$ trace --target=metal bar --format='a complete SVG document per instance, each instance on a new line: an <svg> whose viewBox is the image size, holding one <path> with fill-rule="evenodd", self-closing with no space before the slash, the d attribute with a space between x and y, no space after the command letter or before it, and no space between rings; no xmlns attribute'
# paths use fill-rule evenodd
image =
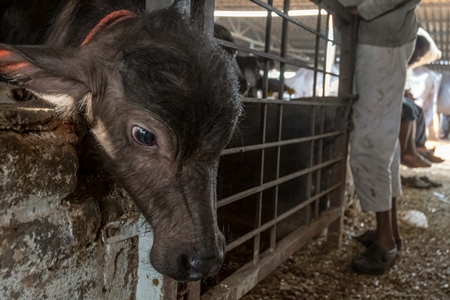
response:
<svg viewBox="0 0 450 300"><path fill-rule="evenodd" d="M164 280L162 288L163 294L163 299L166 300L177 300L177 289L178 289L177 285L178 285L176 280L171 279L167 277L164 277ZM149 295L147 294L146 296L148 297Z"/></svg>
<svg viewBox="0 0 450 300"><path fill-rule="evenodd" d="M450 38L450 32L448 29L447 31L445 44L445 48L444 59L448 61L450 57L449 58ZM447 5L445 8L446 12L447 19L450 18L450 6ZM442 17L442 22L445 22L446 18L444 17ZM445 28L445 27L446 26L442 27ZM448 66L447 67L448 69Z"/></svg>
<svg viewBox="0 0 450 300"><path fill-rule="evenodd" d="M278 132L277 141L280 142L282 137L283 119L283 105L278 105ZM277 218L278 212L278 204L279 196L278 198L279 189L279 185L275 185L275 193L273 213L273 219ZM276 222L271 229L270 234L270 248L274 250L276 243ZM277 148L277 158L276 177L274 178L278 179L280 175L281 153L281 148L279 145Z"/></svg>
<svg viewBox="0 0 450 300"><path fill-rule="evenodd" d="M187 286L188 290L187 293L184 298L187 300L196 300L200 299L201 295L201 281L194 281L196 282L191 282L187 283L188 287ZM166 300L165 297L164 300Z"/></svg>
<svg viewBox="0 0 450 300"><path fill-rule="evenodd" d="M223 206L234 202L238 200L254 194L267 189L275 186L275 185L283 183L314 171L320 168L327 167L344 159L341 157L337 157L339 158L332 159L322 163L306 169L301 170L279 178L279 179L268 182L256 187L248 189L244 191L230 196L218 201L217 204L217 209Z"/></svg>
<svg viewBox="0 0 450 300"><path fill-rule="evenodd" d="M328 42L325 43L324 54L324 59L323 66L325 70L327 69L328 53ZM323 77L322 78L322 96L325 96L326 92L326 82L327 84L326 77L327 75L324 73L322 73ZM329 36L329 30L330 14L327 14L327 18L325 26L326 26L325 31L327 36Z"/></svg>
<svg viewBox="0 0 450 300"><path fill-rule="evenodd" d="M203 29L206 35L210 37L214 36L214 16L215 4L215 0L207 0L209 1L204 1L204 25Z"/></svg>
<svg viewBox="0 0 450 300"><path fill-rule="evenodd" d="M312 96L314 97L316 96L317 82L317 73L318 65L319 55L318 55L320 47L320 39L319 35L316 35L315 47L314 64L314 68L313 87ZM316 30L320 33L321 27L321 14L319 14L317 18L316 26ZM325 66L324 64L323 69L325 71L326 71ZM321 7L320 2L318 8L320 9ZM314 109L313 114L315 111Z"/></svg>
<svg viewBox="0 0 450 300"><path fill-rule="evenodd" d="M315 194L320 193L321 189L321 169L320 169L316 171L315 185L316 189L315 190ZM323 149L323 139L319 139L318 144L317 162L319 165L322 161ZM324 129L324 108L322 107L317 108L320 109L321 113L320 120L320 126L319 133L323 133ZM315 218L317 218L319 214L319 198L315 203L314 212L315 210Z"/></svg>
<svg viewBox="0 0 450 300"><path fill-rule="evenodd" d="M313 203L319 199L323 196L331 192L340 187L343 183L339 183L326 190L310 198L291 209L282 214L274 219L255 229L251 231L237 239L232 241L231 243L227 244L225 248L227 252L230 251L236 247L247 241L253 237L257 235L274 225L290 216L298 211L303 208Z"/></svg>
<svg viewBox="0 0 450 300"><path fill-rule="evenodd" d="M256 56L267 58L279 62L283 62L289 65L300 67L311 70L315 69L306 62L302 62L304 61L282 58L279 56L248 48L226 41L216 38L215 40L219 45L241 51L254 54ZM317 71L321 72L325 72L330 75L338 77L339 75L334 73L328 72L324 70L318 69Z"/></svg>
<svg viewBox="0 0 450 300"><path fill-rule="evenodd" d="M295 105L319 106L343 106L348 105L349 98L355 98L347 96L348 97L315 97L295 98L288 101L284 100L266 99L248 98L246 97L242 99L242 102L247 103L263 103L272 104Z"/></svg>
<svg viewBox="0 0 450 300"><path fill-rule="evenodd" d="M334 132L313 136L304 137L300 138L285 140L281 141L255 145L239 147L235 148L225 149L222 153L222 155L228 155L237 153L241 153L250 151L254 151L264 149L271 148L300 143L326 138L339 136L345 132L339 131Z"/></svg>
<svg viewBox="0 0 450 300"><path fill-rule="evenodd" d="M265 53L269 53L271 48L271 42L272 34L271 36L272 24L272 16L269 12L266 21L266 28L264 46L264 51ZM262 92L263 94L263 98L267 98L268 86L268 77L269 65L269 61L266 57L264 60L263 72L264 70L263 79L263 88ZM268 0L268 5L272 6L273 4L273 0Z"/></svg>
<svg viewBox="0 0 450 300"><path fill-rule="evenodd" d="M339 91L338 96L345 97L352 97L356 100L356 96L353 93L353 74L355 66L356 56L356 47L358 27L357 24L357 19L355 16L353 24L346 25L342 24L340 29L342 38L341 39L341 51L340 70Z"/></svg>
<svg viewBox="0 0 450 300"><path fill-rule="evenodd" d="M308 26L306 25L302 22L290 16L286 13L279 10L273 7L269 7L266 3L260 0L249 0L252 2L277 14L285 20L286 20L300 27L313 34L317 36L319 36L323 39L328 41L328 37L327 37L319 32L315 31ZM318 15L320 16L320 10Z"/></svg>
<svg viewBox="0 0 450 300"><path fill-rule="evenodd" d="M317 86L317 73L319 56L320 42L320 36L316 35L315 45L314 66L313 81L313 85L312 96L316 98ZM314 192L313 187L317 186L317 181L314 185L313 180L313 172L308 173L307 182L307 196L309 199ZM312 106L312 115L310 125L311 132L311 136L315 136L315 132L316 110L317 106ZM309 155L310 153L309 166L311 167L314 163L314 157L315 151L314 153L315 140L311 140L310 144L310 148ZM317 15L316 29L319 33L321 29L321 14ZM311 218L311 205L309 205L307 212L306 218L306 222L309 223ZM319 3L318 9L321 10L321 4ZM323 68L325 71L325 64Z"/></svg>
<svg viewBox="0 0 450 300"><path fill-rule="evenodd" d="M298 229L280 241L274 251L265 251L260 257L260 262L257 266L249 263L224 280L222 283L206 293L200 298L203 300L214 300L237 299L241 297L256 285L260 281L268 275L311 239L316 236L331 223L340 217L340 208L333 208L323 212L318 220L307 226L303 226Z"/></svg>
<svg viewBox="0 0 450 300"><path fill-rule="evenodd" d="M268 110L267 104L263 104L263 109L261 113L262 114L261 121L262 131L261 144L264 144L266 140L267 118L267 108ZM263 190L259 191L257 206L256 209L256 218L255 227L258 228L261 224L262 212L262 208ZM260 185L263 185L264 181L265 154L265 149L261 149L260 177ZM254 239L253 256L254 263L256 263L258 258L260 245L260 237L259 235ZM221 206L217 206L218 209Z"/></svg>
<svg viewBox="0 0 450 300"><path fill-rule="evenodd" d="M281 44L280 57L285 58L286 56L287 49L288 31L288 20L285 18L283 18L282 23ZM280 74L279 83L280 85L279 90L278 99L283 99L284 85L285 80L284 76L285 68L285 64L284 62L280 62ZM284 0L283 10L284 12L288 12L290 7L290 0ZM320 12L319 10L319 14L320 16Z"/></svg>
<svg viewBox="0 0 450 300"><path fill-rule="evenodd" d="M353 23L354 24L341 26L341 30L343 39L343 46L344 50L341 49L341 62L340 66L341 72L348 82L340 82L339 91L339 95L349 95L352 93L353 89L354 65L356 57L356 43L358 31L358 23L356 17ZM345 193L345 183L336 194L335 197L330 198L330 206L337 206L341 207L340 216L336 221L332 223L329 229L327 238L330 243L334 243L338 246L340 246L342 241L343 211L344 213L343 201ZM348 156L348 142L349 136L347 134L339 136L334 143L334 155ZM347 160L343 160L335 167L338 173L337 177L344 181L346 177L347 164ZM350 109L344 114L347 115ZM343 64L347 64L344 68Z"/></svg>
<svg viewBox="0 0 450 300"><path fill-rule="evenodd" d="M268 10L268 14L266 22L265 43L264 47L265 54L270 52L271 37L272 16ZM267 58L264 59L263 90L263 97L266 98L267 97L268 83L268 72L269 62ZM257 206L256 227L257 228L261 227L262 211L263 190L259 194ZM260 249L260 242L261 238L259 234L254 238L253 261L255 264L258 260ZM267 117L267 104L263 104L264 109L263 120L263 131L262 144L264 144L266 139ZM261 166L260 185L264 184L264 171L265 151L266 150L262 149L261 158ZM268 0L269 6L272 6L274 0Z"/></svg>

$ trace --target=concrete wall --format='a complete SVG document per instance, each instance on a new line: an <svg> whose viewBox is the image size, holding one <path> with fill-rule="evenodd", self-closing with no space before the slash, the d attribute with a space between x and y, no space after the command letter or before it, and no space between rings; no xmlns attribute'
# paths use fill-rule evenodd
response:
<svg viewBox="0 0 450 300"><path fill-rule="evenodd" d="M106 223L135 212L132 204L124 192L113 183L102 181L102 174L85 168L79 170L79 152L75 149L80 144L72 124L63 124L50 109L27 108L20 104L0 104L0 299L136 299L138 259L138 236L131 237L108 244L102 242L102 228ZM77 177L77 170L84 174L89 173L84 179L88 178L93 186L97 186L96 192L90 193L90 188Z"/></svg>

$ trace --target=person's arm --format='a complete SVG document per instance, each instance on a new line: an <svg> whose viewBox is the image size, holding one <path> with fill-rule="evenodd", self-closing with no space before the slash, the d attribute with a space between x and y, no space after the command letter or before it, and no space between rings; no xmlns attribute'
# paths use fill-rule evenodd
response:
<svg viewBox="0 0 450 300"><path fill-rule="evenodd" d="M403 3L410 1L408 0L367 0L360 3L357 7L357 15L361 17L365 20L371 20L376 18L380 16L385 13L394 9ZM355 12L351 12L355 14Z"/></svg>

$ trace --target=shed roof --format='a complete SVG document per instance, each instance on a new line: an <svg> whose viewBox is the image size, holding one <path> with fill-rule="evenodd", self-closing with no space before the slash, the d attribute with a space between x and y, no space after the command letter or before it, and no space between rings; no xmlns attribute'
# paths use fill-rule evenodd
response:
<svg viewBox="0 0 450 300"><path fill-rule="evenodd" d="M432 37L442 52L442 58L428 67L440 71L450 71L450 0L422 0L417 12L418 18L421 25ZM228 28L236 39L237 43L259 49L263 49L265 37L266 18L262 17L216 17L216 22L223 25ZM314 55L315 43L316 40L314 35L296 26L289 25L288 34L288 56L297 58L306 62L311 62ZM265 10L251 1L233 0L215 0L216 10L237 11L258 11L265 12ZM271 34L271 44L273 53L278 53L281 45L281 38L282 18L273 18ZM315 4L308 0L290 0L290 10L298 10L313 9L317 8ZM312 29L317 29L317 16L297 16L296 19ZM273 6L279 10L283 10L283 0L273 0ZM321 33L326 33L326 19L322 17L320 28Z"/></svg>

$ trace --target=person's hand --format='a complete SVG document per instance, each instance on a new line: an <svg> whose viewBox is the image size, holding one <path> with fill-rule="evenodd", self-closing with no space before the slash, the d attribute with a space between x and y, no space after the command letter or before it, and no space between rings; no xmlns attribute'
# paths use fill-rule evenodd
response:
<svg viewBox="0 0 450 300"><path fill-rule="evenodd" d="M357 7L358 6L349 6L348 8L351 13L359 17L362 17Z"/></svg>

